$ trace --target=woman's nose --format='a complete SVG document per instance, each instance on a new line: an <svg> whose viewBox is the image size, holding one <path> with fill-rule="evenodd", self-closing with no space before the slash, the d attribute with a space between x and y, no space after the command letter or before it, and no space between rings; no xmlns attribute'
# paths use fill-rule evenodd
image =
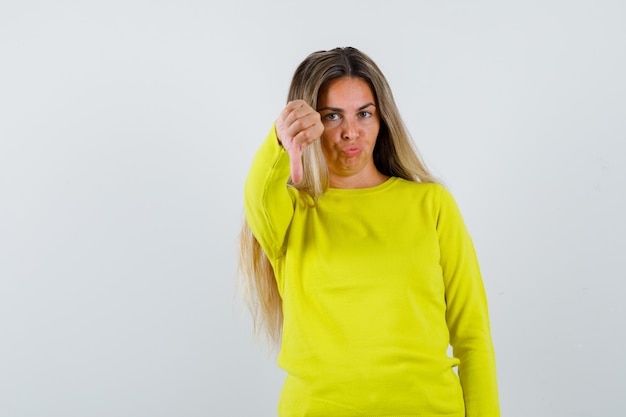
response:
<svg viewBox="0 0 626 417"><path fill-rule="evenodd" d="M342 139L347 140L352 140L357 138L358 136L358 129L357 129L355 121L349 119L345 119L344 122L344 128L342 134Z"/></svg>

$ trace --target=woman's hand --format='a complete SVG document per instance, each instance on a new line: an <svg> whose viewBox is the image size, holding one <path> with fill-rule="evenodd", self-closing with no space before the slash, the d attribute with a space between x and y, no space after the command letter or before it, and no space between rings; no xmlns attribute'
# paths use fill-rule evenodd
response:
<svg viewBox="0 0 626 417"><path fill-rule="evenodd" d="M281 113L276 121L276 131L278 139L284 148L288 152L290 159L290 164L291 178L294 183L299 183L302 179L303 174L302 161L302 155L303 151L307 146L320 138L324 129L320 114L311 107L304 100L296 100L288 103Z"/></svg>

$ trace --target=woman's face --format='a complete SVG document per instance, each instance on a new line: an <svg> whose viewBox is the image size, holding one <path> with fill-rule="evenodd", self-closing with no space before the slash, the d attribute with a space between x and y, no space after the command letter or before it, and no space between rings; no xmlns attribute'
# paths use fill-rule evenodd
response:
<svg viewBox="0 0 626 417"><path fill-rule="evenodd" d="M373 152L380 127L380 118L373 93L368 84L361 78L344 77L330 81L326 87L319 95L317 111L321 114L324 130L321 140L322 147L329 170L331 187L356 181L359 184L366 186L375 179L380 179L380 174L374 165Z"/></svg>

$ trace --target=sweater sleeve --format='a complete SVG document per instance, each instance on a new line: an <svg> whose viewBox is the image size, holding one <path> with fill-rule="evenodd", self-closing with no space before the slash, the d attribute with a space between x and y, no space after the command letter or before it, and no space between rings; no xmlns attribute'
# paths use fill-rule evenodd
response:
<svg viewBox="0 0 626 417"><path fill-rule="evenodd" d="M272 262L284 254L285 237L294 213L294 196L287 184L290 173L289 156L278 142L274 127L272 128L267 138L255 155L253 162L244 186L244 204L246 220L256 238Z"/></svg>
<svg viewBox="0 0 626 417"><path fill-rule="evenodd" d="M494 351L491 338L486 295L473 243L455 201L449 192L441 186L439 210L437 217L437 229L439 237L441 253L441 265L443 272L447 310L446 315L454 356L460 359L459 375L463 391L467 417L496 417L500 416L498 397Z"/></svg>

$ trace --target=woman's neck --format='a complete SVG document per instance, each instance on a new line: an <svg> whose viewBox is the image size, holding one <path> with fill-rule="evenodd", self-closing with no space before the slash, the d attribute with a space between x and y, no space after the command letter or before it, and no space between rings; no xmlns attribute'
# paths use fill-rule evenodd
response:
<svg viewBox="0 0 626 417"><path fill-rule="evenodd" d="M347 176L336 175L330 174L329 183L330 188L351 189L368 188L380 185L390 177L381 173L377 170L371 173L363 172L358 174Z"/></svg>

